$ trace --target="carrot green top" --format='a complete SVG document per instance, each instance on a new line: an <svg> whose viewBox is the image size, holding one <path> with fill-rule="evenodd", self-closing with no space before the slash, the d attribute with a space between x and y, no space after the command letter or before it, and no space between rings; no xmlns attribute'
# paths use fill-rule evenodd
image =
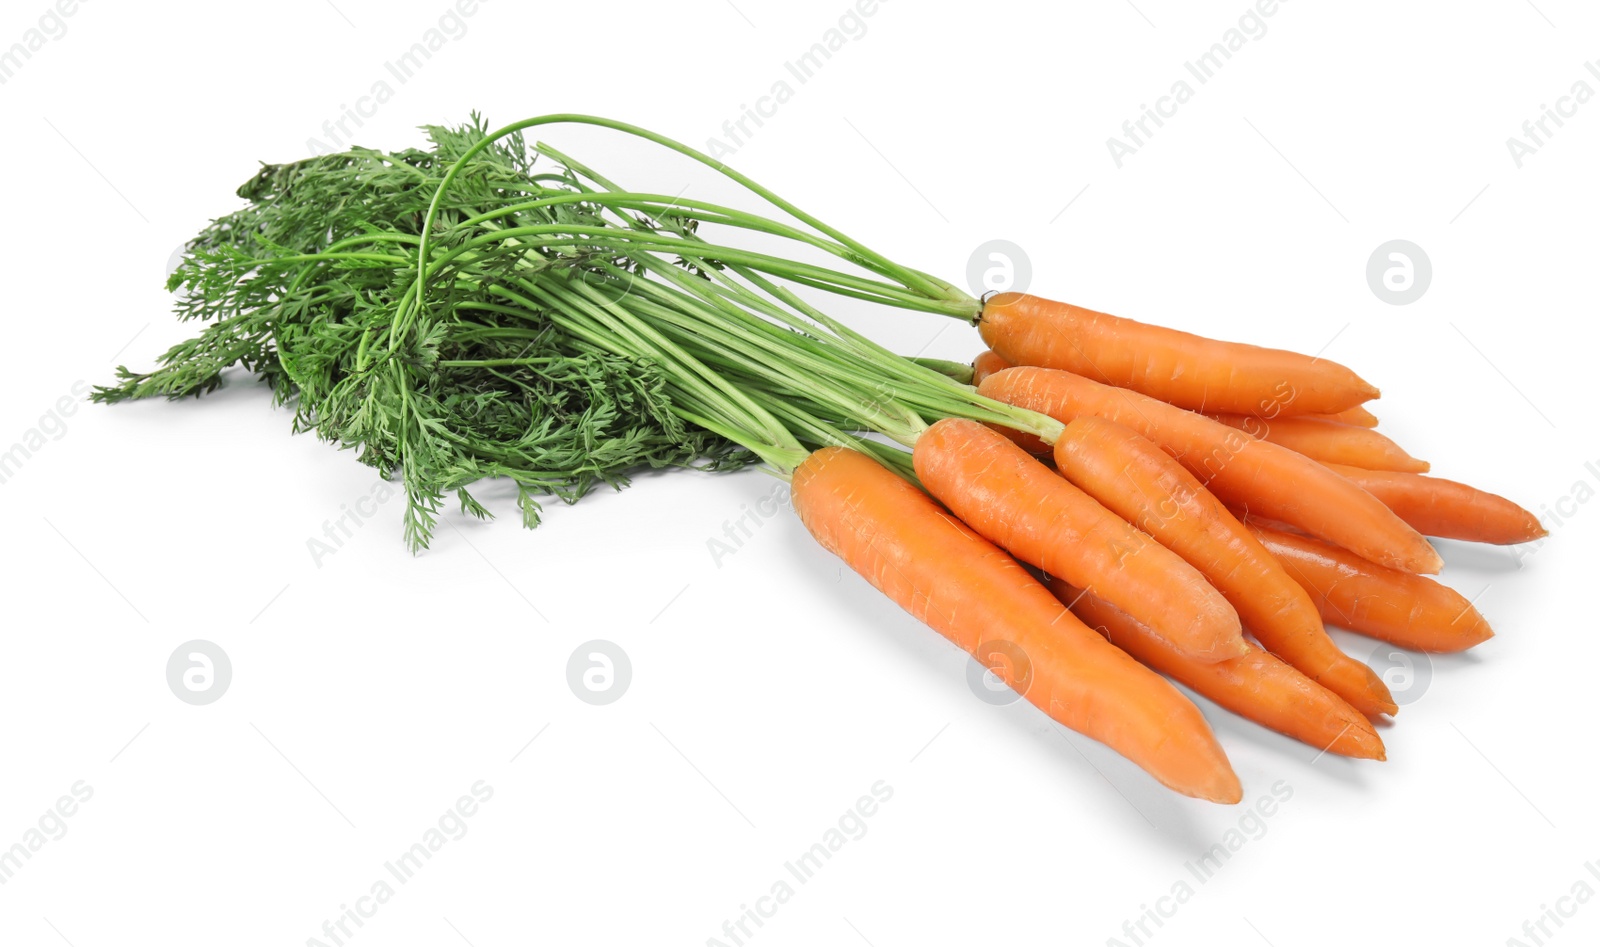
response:
<svg viewBox="0 0 1600 947"><path fill-rule="evenodd" d="M406 535L414 548L427 545L445 493L454 491L467 512L489 514L465 489L477 479L500 475L516 482L525 524L537 525L541 493L573 502L598 483L620 484L638 466L767 464L782 474L823 444L854 446L909 474L905 453L862 433L910 446L930 421L954 414L1054 438L1059 421L977 395L949 365L902 359L798 296L805 289L969 320L981 309L978 301L942 281L889 260L704 154L633 125L587 116L553 114L491 132L482 124L427 130L434 147L386 153L363 148L264 168L239 190L248 206L218 220L196 237L171 281L180 317L209 323L198 336L170 349L155 372L119 371L119 384L96 391L97 401L203 394L221 385L223 369L240 364L269 381L278 400L295 402L295 428L358 450L359 459L403 480L407 494ZM522 130L561 122L594 125L634 135L713 167L793 219L785 222L713 202L624 188L550 146L527 147ZM780 256L743 245L754 232L779 239L817 261ZM700 235L702 225L730 237L723 242Z"/></svg>

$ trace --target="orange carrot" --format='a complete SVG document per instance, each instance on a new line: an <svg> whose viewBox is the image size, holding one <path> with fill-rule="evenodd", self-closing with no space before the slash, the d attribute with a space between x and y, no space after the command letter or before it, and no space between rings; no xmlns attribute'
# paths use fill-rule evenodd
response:
<svg viewBox="0 0 1600 947"><path fill-rule="evenodd" d="M987 299L978 328L986 344L1014 365L1062 369L1194 410L1273 415L1338 412L1379 396L1380 391L1340 364L1287 351L1213 340L1024 294L1001 293Z"/></svg>
<svg viewBox="0 0 1600 947"><path fill-rule="evenodd" d="M1462 540L1499 544L1523 543L1549 535L1534 515L1508 499L1450 480L1409 473L1367 470L1356 467L1329 463L1329 467L1357 484L1383 502L1401 518L1425 535Z"/></svg>
<svg viewBox="0 0 1600 947"><path fill-rule="evenodd" d="M1386 760L1384 744L1369 720L1347 702L1268 652L1254 646L1246 656L1209 664L1197 662L1176 651L1163 639L1113 605L1058 578L1050 578L1048 586L1084 623L1149 667L1172 678L1236 714L1324 751L1362 759Z"/></svg>
<svg viewBox="0 0 1600 947"><path fill-rule="evenodd" d="M1233 803L1241 800L1241 785L1199 709L1173 686L1085 627L1017 562L940 508L932 499L864 454L839 447L815 451L794 473L792 498L801 520L817 541L909 612L970 654L988 657L994 649L1018 658L994 668L1009 684L1056 721L1112 747L1175 791L1216 802Z"/></svg>
<svg viewBox="0 0 1600 947"><path fill-rule="evenodd" d="M996 372L1013 366L994 351L985 349L972 361L973 371L972 385L976 386L981 383L983 379Z"/></svg>
<svg viewBox="0 0 1600 947"><path fill-rule="evenodd" d="M1263 440L1283 446L1324 463L1346 464L1370 469L1421 473L1429 470L1429 464L1410 455L1396 443L1377 431L1321 419L1290 417L1272 419L1232 414L1213 414L1214 419Z"/></svg>
<svg viewBox="0 0 1600 947"><path fill-rule="evenodd" d="M1265 647L1366 714L1395 713L1397 708L1382 680L1364 664L1345 655L1328 637L1312 599L1198 480L1151 441L1121 425L1091 415L1072 420L1054 446L1060 474L1192 565L1223 594L1243 622Z"/></svg>
<svg viewBox="0 0 1600 947"><path fill-rule="evenodd" d="M977 386L988 376L1012 366L992 350L985 350L973 359L973 378L971 384ZM1028 453L1037 456L1049 455L1051 446L1035 435L999 426L994 428L1006 436Z"/></svg>
<svg viewBox="0 0 1600 947"><path fill-rule="evenodd" d="M1376 428L1380 420L1364 406L1357 405L1340 412L1325 414L1310 413L1292 415L1297 418L1326 421L1363 428ZM976 387L989 375L1014 366L991 349L986 349L973 360L973 376L970 383ZM1283 405L1274 403L1269 410L1282 411Z"/></svg>
<svg viewBox="0 0 1600 947"><path fill-rule="evenodd" d="M1114 421L1141 433L1175 457L1223 501L1269 518L1288 523L1382 564L1414 572L1437 572L1442 564L1436 551L1415 531L1369 493L1315 461L1280 446L1257 440L1213 420L1136 393L1100 384L1066 372L1019 366L989 376L978 389L983 395L1049 415L1065 423L1078 416L1091 415Z"/></svg>
<svg viewBox="0 0 1600 947"><path fill-rule="evenodd" d="M1379 419L1370 411L1362 406L1357 406L1338 413L1326 414L1315 414L1297 415L1301 417L1323 420L1365 428L1376 428L1379 424Z"/></svg>
<svg viewBox="0 0 1600 947"><path fill-rule="evenodd" d="M1325 621L1408 649L1437 652L1459 652L1480 643L1494 634L1488 623L1466 598L1448 587L1430 579L1379 566L1349 552L1306 537L1299 537L1247 523L1260 541L1312 597Z"/></svg>
<svg viewBox="0 0 1600 947"><path fill-rule="evenodd" d="M1364 406L1359 405L1340 412L1328 414L1308 414L1294 415L1297 419L1318 420L1364 428L1376 428L1380 420ZM973 375L970 383L974 386L979 385L987 376L1014 366L991 349L986 349L973 359ZM1044 443L1029 435L1024 435L1039 444ZM1044 451L1029 451L1038 454Z"/></svg>
<svg viewBox="0 0 1600 947"><path fill-rule="evenodd" d="M976 421L949 418L938 421L918 437L913 454L914 469L923 486L976 532L1029 563L1110 600L1199 661L1218 661L1247 652L1236 611L1199 571L1056 474L994 430Z"/></svg>

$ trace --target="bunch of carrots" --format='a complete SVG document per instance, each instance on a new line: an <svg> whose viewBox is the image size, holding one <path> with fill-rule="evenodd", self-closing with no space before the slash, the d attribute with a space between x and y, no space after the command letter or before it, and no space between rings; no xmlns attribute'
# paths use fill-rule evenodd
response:
<svg viewBox="0 0 1600 947"><path fill-rule="evenodd" d="M1178 793L1237 803L1242 787L1200 709L1168 677L1231 711L1321 750L1366 759L1386 758L1373 719L1398 709L1383 680L1339 649L1324 626L1338 626L1406 648L1436 652L1464 651L1493 635L1488 623L1465 598L1430 577L1442 567L1428 536L1504 544L1544 535L1535 517L1503 497L1427 475L1427 465L1375 430L1379 420L1365 406L1379 391L1343 365L1284 351L1220 342L1072 306L1009 292L975 299L947 282L884 257L707 155L655 133L606 118L552 114L490 131L464 128L446 162L403 157L411 166L390 189L334 201L340 218L324 227L304 187L284 187L271 206L292 211L298 229L246 250L231 226L227 254L196 252L181 282L209 299L210 335L176 348L149 375L126 372L100 399L197 394L216 386L222 364L240 361L273 380L282 398L319 392L307 424L349 420L331 437L404 479L421 527L407 534L424 544L441 489L460 491L464 510L487 516L464 482L481 476L511 477L525 491L593 475L614 449L559 386L574 369L598 360L623 374L585 377L587 398L650 383L650 414L629 441L675 444L673 456L734 449L792 480L794 509L819 543L912 614L980 661L1051 718L1112 747ZM786 216L625 188L544 143L531 150L560 172L534 174L519 159L523 131L562 122L616 129L712 167ZM988 347L970 366L900 357L853 330L791 288L972 321ZM453 406L516 399L517 423L488 429ZM523 467L534 446L566 431L582 448L539 456L538 479ZM754 248L742 240L748 232L796 244L795 257ZM338 273L369 281L359 294L331 281ZM391 187L364 170L361 187Z"/></svg>
<svg viewBox="0 0 1600 947"><path fill-rule="evenodd" d="M1326 752L1382 761L1386 749L1370 718L1398 712L1382 679L1333 644L1324 623L1422 652L1460 652L1493 636L1489 624L1463 596L1429 577L1442 563L1424 535L1502 544L1535 540L1546 534L1535 517L1506 498L1422 473L1429 468L1373 429L1378 421L1363 405L1379 392L1342 365L1287 352L1219 342L1030 296L1003 293L989 298L978 326L989 349L973 360L973 380L982 395L1048 415L1066 425L1051 445L1030 434L954 418L937 421L917 442L913 456L924 494L860 455L837 449L812 455L795 476L796 508L817 539L909 611L970 652L1056 721L1109 744L1177 792L1218 802L1238 802L1241 786L1200 712L1157 674L1172 678L1231 711Z"/></svg>

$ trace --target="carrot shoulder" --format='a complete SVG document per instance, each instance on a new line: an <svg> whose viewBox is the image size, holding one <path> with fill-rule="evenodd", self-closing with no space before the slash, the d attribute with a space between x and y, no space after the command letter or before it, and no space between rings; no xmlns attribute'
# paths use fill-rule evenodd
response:
<svg viewBox="0 0 1600 947"><path fill-rule="evenodd" d="M1512 544L1532 541L1549 535L1535 515L1508 499L1452 480L1401 472L1381 471L1330 463L1330 468L1360 486L1383 502L1403 520L1426 536L1499 544Z"/></svg>
<svg viewBox="0 0 1600 947"><path fill-rule="evenodd" d="M1251 531L1283 565L1289 574L1310 594L1325 622L1409 649L1445 653L1463 651L1493 636L1492 628L1470 601L1449 587L1428 578L1389 569L1311 538L1297 536L1250 523Z"/></svg>
<svg viewBox="0 0 1600 947"><path fill-rule="evenodd" d="M1218 661L1246 652L1238 615L1225 599L1195 568L985 425L965 419L943 419L919 436L912 457L917 476L925 488L974 530L1021 559L1118 604L1183 651L1200 660Z"/></svg>
<svg viewBox="0 0 1600 947"><path fill-rule="evenodd" d="M975 386L981 383L983 379L994 373L1014 366L992 350L986 349L972 360L973 374L972 384Z"/></svg>
<svg viewBox="0 0 1600 947"><path fill-rule="evenodd" d="M1384 564L1414 572L1437 572L1443 563L1427 540L1366 491L1315 461L1280 446L1261 441L1205 417L1137 393L1105 385L1067 372L1020 366L991 375L979 387L980 394L1050 415L1064 423L1088 414L1125 425L1163 447L1224 502L1291 525Z"/></svg>
<svg viewBox="0 0 1600 947"><path fill-rule="evenodd" d="M1347 702L1268 652L1254 646L1246 656L1210 664L1197 663L1171 648L1165 641L1112 604L1053 577L1048 584L1052 592L1090 627L1152 669L1165 674L1238 715L1320 750L1357 758L1384 760L1387 756L1381 738L1369 720Z"/></svg>
<svg viewBox="0 0 1600 947"><path fill-rule="evenodd" d="M991 350L984 350L972 361L973 371L972 386L980 385L984 379L993 374L1013 366ZM1031 455L1044 456L1050 453L1050 446L1034 434L1018 431L1009 428L995 427L1003 434Z"/></svg>
<svg viewBox="0 0 1600 947"><path fill-rule="evenodd" d="M1069 422L1055 446L1059 473L1194 566L1235 608L1243 623L1268 649L1366 714L1394 713L1398 710L1386 686L1366 665L1341 652L1327 634L1314 603L1277 562L1198 480L1155 444L1124 426L1088 415Z"/></svg>
<svg viewBox="0 0 1600 947"><path fill-rule="evenodd" d="M1201 712L1172 685L1088 629L1016 561L938 506L931 498L865 455L839 447L814 452L794 473L792 497L800 520L820 543L910 613L972 655L1000 641L1025 657L1025 668L1012 661L995 670L1026 698L1060 723L1112 747L1175 791L1214 802L1235 803L1242 797L1238 780Z"/></svg>
<svg viewBox="0 0 1600 947"><path fill-rule="evenodd" d="M1429 469L1429 464L1412 456L1391 439L1374 430L1322 419L1294 417L1269 419L1231 414L1215 414L1213 419L1263 440L1283 446L1321 462L1345 464L1371 469L1422 473Z"/></svg>
<svg viewBox="0 0 1600 947"><path fill-rule="evenodd" d="M1339 363L1282 350L1214 340L1025 294L1001 293L987 299L978 328L987 345L1014 365L1038 366L1065 370L1191 409L1248 414L1336 413L1379 396L1379 390Z"/></svg>

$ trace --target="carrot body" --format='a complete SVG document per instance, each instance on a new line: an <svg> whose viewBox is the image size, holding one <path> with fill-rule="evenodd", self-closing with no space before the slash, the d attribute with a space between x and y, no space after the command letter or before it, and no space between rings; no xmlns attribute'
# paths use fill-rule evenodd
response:
<svg viewBox="0 0 1600 947"><path fill-rule="evenodd" d="M1174 679L1238 715L1322 750L1350 757L1381 760L1386 758L1383 742L1369 720L1347 702L1268 652L1254 646L1246 656L1208 664L1193 661L1180 653L1146 627L1106 601L1053 577L1048 584L1052 592L1091 628L1147 666Z"/></svg>
<svg viewBox="0 0 1600 947"><path fill-rule="evenodd" d="M1095 417L1080 417L1069 423L1054 447L1057 466L1062 475L1194 566L1235 608L1242 622L1268 649L1366 714L1395 713L1397 708L1385 684L1366 665L1347 656L1329 639L1313 601L1277 562L1198 480L1155 444L1124 426Z"/></svg>
<svg viewBox="0 0 1600 947"><path fill-rule="evenodd" d="M1423 537L1367 492L1320 464L1284 447L1258 440L1212 420L1140 394L1100 384L1066 372L1018 366L989 376L979 388L982 395L1050 415L1064 423L1087 414L1120 423L1156 442L1225 502L1291 525L1349 549L1376 562L1413 572L1437 572L1442 564L1436 552Z"/></svg>
<svg viewBox="0 0 1600 947"><path fill-rule="evenodd" d="M1374 414L1363 406L1357 406L1338 413L1326 414L1315 414L1299 415L1302 417L1318 419L1365 428L1374 428L1378 426L1379 420Z"/></svg>
<svg viewBox="0 0 1600 947"><path fill-rule="evenodd" d="M1012 364L1060 369L1138 392L1184 408L1245 414L1336 413L1379 396L1380 391L1340 364L1287 351L1219 341L1024 294L1001 293L987 299L978 328L987 345Z"/></svg>
<svg viewBox="0 0 1600 947"><path fill-rule="evenodd" d="M1460 652L1492 637L1493 629L1469 601L1452 589L1430 579L1382 567L1344 550L1313 540L1250 524L1253 533L1310 595L1326 622L1410 649L1437 652Z"/></svg>
<svg viewBox="0 0 1600 947"><path fill-rule="evenodd" d="M992 350L986 349L973 359L972 365L974 373L972 383L975 386L981 383L983 379L994 373L1014 366Z"/></svg>
<svg viewBox="0 0 1600 947"><path fill-rule="evenodd" d="M1388 437L1373 430L1321 419L1293 417L1268 419L1232 414L1211 415L1215 420L1265 441L1281 445L1318 461L1362 467L1368 469L1423 473L1430 468L1429 463L1413 457Z"/></svg>
<svg viewBox="0 0 1600 947"><path fill-rule="evenodd" d="M948 418L934 424L918 438L913 454L914 469L923 486L976 532L1021 559L1110 600L1199 661L1216 661L1241 655L1247 650L1236 611L1199 571L1056 474L1000 434L976 421Z"/></svg>
<svg viewBox="0 0 1600 947"><path fill-rule="evenodd" d="M792 498L800 519L819 542L902 607L972 655L999 641L1025 655L1026 669L1008 661L996 671L1055 721L1109 745L1174 790L1210 801L1234 803L1242 797L1238 780L1200 711L1174 687L1084 626L1017 562L940 508L933 500L867 456L844 448L827 448L813 453L794 473Z"/></svg>
<svg viewBox="0 0 1600 947"><path fill-rule="evenodd" d="M1330 468L1360 486L1383 502L1402 519L1425 535L1462 540L1499 544L1528 542L1548 535L1536 516L1508 499L1450 480L1408 473L1370 470L1330 463Z"/></svg>

